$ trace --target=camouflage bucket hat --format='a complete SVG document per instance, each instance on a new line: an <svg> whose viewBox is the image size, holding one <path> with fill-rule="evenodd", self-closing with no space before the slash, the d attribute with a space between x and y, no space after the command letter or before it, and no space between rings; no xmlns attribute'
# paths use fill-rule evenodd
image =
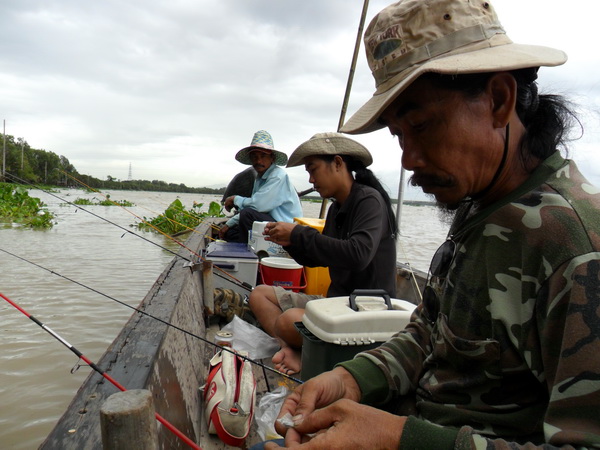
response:
<svg viewBox="0 0 600 450"><path fill-rule="evenodd" d="M373 160L369 151L361 144L339 133L329 132L316 134L298 147L294 151L290 156L287 167L292 167L304 164L304 159L309 156L324 155L348 155L362 162L366 167L372 164Z"/></svg>
<svg viewBox="0 0 600 450"><path fill-rule="evenodd" d="M266 153L272 153L275 157L274 164L281 166L285 165L287 161L287 155L284 153L274 149L272 136L267 131L263 130L259 130L254 135L250 145L242 149L235 155L235 159L240 162L247 165L252 165L250 154L253 151L260 151Z"/></svg>
<svg viewBox="0 0 600 450"><path fill-rule="evenodd" d="M387 7L375 16L365 32L364 41L368 63L376 82L376 90L372 98L361 107L341 128L342 132L356 134L371 132L384 127L377 119L397 96L422 74L428 72L455 75L459 74L507 71L531 67L556 66L564 63L567 58L564 52L549 47L515 44L508 38L490 2L481 0L402 0Z"/></svg>

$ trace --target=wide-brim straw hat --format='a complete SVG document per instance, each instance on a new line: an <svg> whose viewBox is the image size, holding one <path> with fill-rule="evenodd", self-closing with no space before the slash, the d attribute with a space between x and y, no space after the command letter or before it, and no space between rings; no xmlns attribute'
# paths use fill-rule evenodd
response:
<svg viewBox="0 0 600 450"><path fill-rule="evenodd" d="M381 114L399 94L421 75L428 72L452 75L506 71L532 67L562 65L567 59L566 54L559 50L543 46L515 44L508 38L490 2L479 0L402 0L387 7L375 16L366 30L364 40L368 63L376 82L376 90L372 98L363 105L341 128L342 132L353 134L367 133L382 128L383 124L378 121Z"/></svg>
<svg viewBox="0 0 600 450"><path fill-rule="evenodd" d="M362 162L366 167L372 164L373 160L372 156L366 147L342 134L333 132L325 132L316 134L296 148L290 156L287 167L294 167L304 164L305 158L309 156L330 155L348 155Z"/></svg>
<svg viewBox="0 0 600 450"><path fill-rule="evenodd" d="M286 154L280 151L274 149L273 140L270 134L264 130L259 130L254 135L250 145L238 151L235 157L236 160L247 165L252 165L252 162L250 158L250 153L253 151L260 151L266 153L271 153L275 155L275 164L281 166L285 165L288 159Z"/></svg>

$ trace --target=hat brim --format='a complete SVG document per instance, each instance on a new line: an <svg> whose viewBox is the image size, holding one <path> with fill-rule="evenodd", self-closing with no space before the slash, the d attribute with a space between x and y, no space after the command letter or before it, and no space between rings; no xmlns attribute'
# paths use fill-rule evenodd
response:
<svg viewBox="0 0 600 450"><path fill-rule="evenodd" d="M381 114L394 100L403 91L422 74L430 72L451 75L507 71L533 67L545 66L550 67L560 65L567 61L567 56L564 52L549 47L517 44L513 43L471 51L452 54L433 59L421 65L416 65L405 70L379 87L371 99L364 104L341 128L341 132L351 134L360 134L374 131L385 127L378 120Z"/></svg>
<svg viewBox="0 0 600 450"><path fill-rule="evenodd" d="M262 147L256 146L249 146L242 149L235 155L235 159L241 163L247 165L252 165L252 162L250 158L250 152L253 150L258 150L264 152L272 152L275 157L274 163L279 166L284 166L287 162L288 159L286 154L277 150L271 149L267 149Z"/></svg>

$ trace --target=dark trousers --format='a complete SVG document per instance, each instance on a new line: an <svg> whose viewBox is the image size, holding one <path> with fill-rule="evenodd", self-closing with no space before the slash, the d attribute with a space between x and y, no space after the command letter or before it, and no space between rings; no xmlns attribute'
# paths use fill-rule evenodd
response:
<svg viewBox="0 0 600 450"><path fill-rule="evenodd" d="M225 235L225 240L232 242L238 242L247 243L249 231L252 227L254 221L269 221L274 222L273 217L269 214L257 211L251 208L245 208L241 210L239 220L239 225L230 228Z"/></svg>

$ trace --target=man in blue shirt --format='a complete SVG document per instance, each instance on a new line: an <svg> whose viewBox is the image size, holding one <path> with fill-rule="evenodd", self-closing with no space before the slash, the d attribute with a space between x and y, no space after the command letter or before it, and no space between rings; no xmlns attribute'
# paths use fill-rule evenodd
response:
<svg viewBox="0 0 600 450"><path fill-rule="evenodd" d="M219 230L219 237L228 241L239 242L248 242L248 230L251 229L254 221L293 222L294 217L301 217L303 213L297 193L284 169L278 166L286 165L287 156L283 153L274 149L272 137L267 131L261 130L255 133L250 146L243 148L236 154L235 159L243 164L250 165L256 170L257 175L250 198L237 195L230 196L225 199L224 206L228 212L235 206L240 212L227 221L225 225Z"/></svg>

